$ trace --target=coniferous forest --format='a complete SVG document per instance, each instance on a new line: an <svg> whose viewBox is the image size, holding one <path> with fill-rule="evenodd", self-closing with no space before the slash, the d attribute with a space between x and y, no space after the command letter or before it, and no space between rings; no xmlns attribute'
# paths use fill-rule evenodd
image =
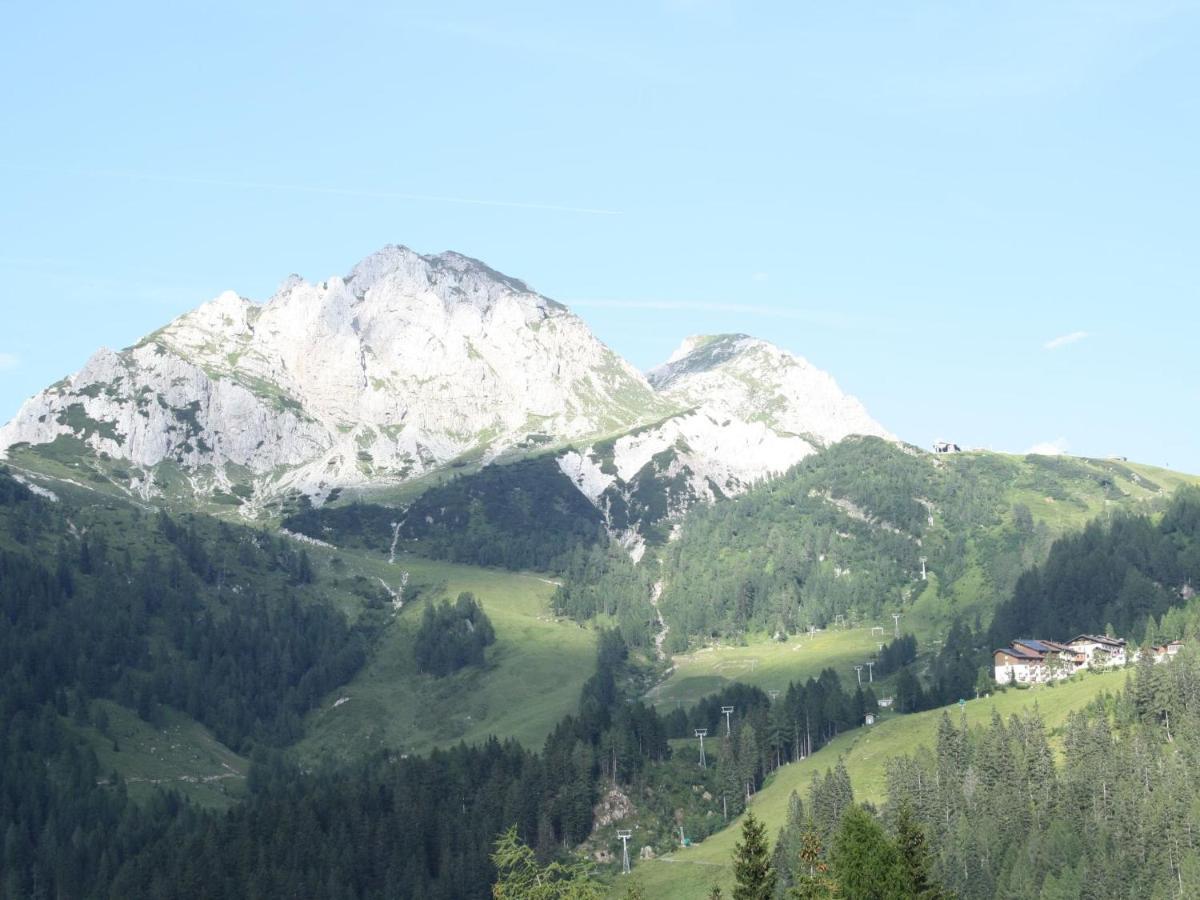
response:
<svg viewBox="0 0 1200 900"><path fill-rule="evenodd" d="M562 558L566 579L554 602L565 613L611 617L575 713L560 722L537 752L498 739L411 757L384 748L348 762L301 769L285 750L302 735L304 713L361 668L386 621L385 604L368 603L354 624L323 598L320 579L303 544L197 515L175 516L113 501L83 507L47 501L0 473L0 640L3 761L0 771L3 897L198 897L284 896L482 898L564 861L593 834L597 804L612 789L639 799L669 834L681 812L667 785L702 784L707 799L684 802L682 824L697 841L744 813L775 769L807 757L861 722L878 700L870 686L847 688L833 669L787 687L774 702L759 688L733 683L693 705L660 713L636 699L641 674L629 654L646 632L626 625L613 598L646 592L645 576L602 545L577 545ZM1091 897L1089 884L1118 885L1117 895L1154 897L1200 884L1198 844L1187 823L1200 791L1192 775L1200 741L1200 662L1190 650L1165 667L1142 660L1120 694L1103 697L1067 724L1060 761L1036 712L984 724L944 716L935 747L895 759L888 766L888 802L879 809L857 806L845 768L836 765L798 797L776 839L750 828L731 867L744 879L770 879L743 896ZM1183 490L1158 518L1120 514L1054 544L1045 563L1020 578L991 629L1084 629L1108 618L1151 637L1195 634L1197 615L1183 587L1196 579L1200 496ZM105 771L71 723L103 727L98 701L114 701L154 724L171 708L183 711L253 759L246 798L222 813L205 810L166 790L135 803L119 775ZM911 634L889 642L879 654L878 676L894 675L895 709L902 714L952 703L976 689L989 635L959 621L934 653L923 656ZM414 646L418 668L437 678L484 663L495 632L474 596L424 604ZM695 729L710 733L710 767L697 775ZM566 867L562 882L591 883L587 869ZM737 710L729 728L721 708ZM1056 606L1044 597L1077 598Z"/></svg>

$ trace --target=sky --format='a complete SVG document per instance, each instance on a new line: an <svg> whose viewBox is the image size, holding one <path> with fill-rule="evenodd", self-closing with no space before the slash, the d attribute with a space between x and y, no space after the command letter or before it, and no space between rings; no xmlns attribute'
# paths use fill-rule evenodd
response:
<svg viewBox="0 0 1200 900"><path fill-rule="evenodd" d="M1200 473L1200 380L1195 360L1200 311L1200 7L1196 2L788 3L653 0L631 3L26 3L0 0L0 360L0 420L37 390L77 369L98 346L123 347L225 289L264 301L290 272L319 281L388 243L475 256L573 308L612 347L642 369L663 361L687 334L743 331L769 340L829 371L889 430L921 446L943 437L969 447L1114 456Z"/></svg>

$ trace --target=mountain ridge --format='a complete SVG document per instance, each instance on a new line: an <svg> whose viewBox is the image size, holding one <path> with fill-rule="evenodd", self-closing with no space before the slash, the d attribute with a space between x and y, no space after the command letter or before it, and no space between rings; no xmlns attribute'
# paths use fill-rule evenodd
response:
<svg viewBox="0 0 1200 900"><path fill-rule="evenodd" d="M560 452L560 468L609 518L613 532L629 533L680 513L693 503L739 492L756 479L777 474L817 449L855 432L892 438L829 375L773 345L743 334L689 338L670 361L644 375L594 336L581 317L520 281L454 250L425 256L401 245L388 245L356 263L346 274L314 283L292 274L261 304L228 290L118 352L101 347L78 372L36 394L0 432L0 454L35 469L52 464L83 470L142 499L165 497L199 504L212 497L250 517L261 515L289 495L304 494L320 505L341 492L404 485L424 476L547 451ZM634 509L648 482L656 484L648 509Z"/></svg>

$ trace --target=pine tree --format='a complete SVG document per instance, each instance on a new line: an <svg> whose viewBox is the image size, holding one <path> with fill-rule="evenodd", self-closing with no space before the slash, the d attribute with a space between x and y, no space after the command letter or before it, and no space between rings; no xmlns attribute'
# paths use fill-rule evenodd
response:
<svg viewBox="0 0 1200 900"><path fill-rule="evenodd" d="M734 750L732 737L723 735L720 746L717 769L717 784L721 799L723 816L726 822L732 816L736 816L742 809L743 788L740 768Z"/></svg>
<svg viewBox="0 0 1200 900"><path fill-rule="evenodd" d="M909 895L905 891L905 872L898 850L875 819L859 806L851 806L845 813L835 839L831 856L832 867L843 898L847 900L908 900Z"/></svg>
<svg viewBox="0 0 1200 900"><path fill-rule="evenodd" d="M794 883L787 896L791 900L822 900L838 896L838 885L829 872L829 866L824 859L824 853L819 837L815 831L810 828L803 832L800 839L800 848L794 872Z"/></svg>
<svg viewBox="0 0 1200 900"><path fill-rule="evenodd" d="M600 900L602 893L600 887L592 880L584 864L564 864L556 862L543 866L539 864L532 849L518 838L515 826L505 831L497 840L491 857L498 873L498 879L492 889L493 900Z"/></svg>
<svg viewBox="0 0 1200 900"><path fill-rule="evenodd" d="M734 860L734 869L736 884L733 894L734 900L773 900L776 878L771 862L765 826L754 816L753 812L748 812L743 823L741 841L735 845Z"/></svg>
<svg viewBox="0 0 1200 900"><path fill-rule="evenodd" d="M896 844L906 876L906 882L910 897L914 900L940 900L945 895L934 880L932 873L932 859L924 832L913 815L910 807L905 803L900 809L895 822Z"/></svg>
<svg viewBox="0 0 1200 900"><path fill-rule="evenodd" d="M772 859L777 876L777 896L786 897L787 891L794 883L801 846L800 841L805 825L803 802L794 789L790 794L787 821L779 833Z"/></svg>
<svg viewBox="0 0 1200 900"><path fill-rule="evenodd" d="M753 726L747 722L740 730L738 751L737 756L740 778L747 802L749 802L755 791L757 784L760 751L756 732Z"/></svg>

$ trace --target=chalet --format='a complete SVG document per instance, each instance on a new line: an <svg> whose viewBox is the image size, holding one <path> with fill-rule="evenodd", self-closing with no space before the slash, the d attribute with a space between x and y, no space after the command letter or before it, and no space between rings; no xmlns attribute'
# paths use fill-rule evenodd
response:
<svg viewBox="0 0 1200 900"><path fill-rule="evenodd" d="M1068 645L1053 641L1032 639L1021 639L1013 642L1011 646L994 651L994 677L998 683L1043 683L1053 679L1064 679L1086 665L1085 655Z"/></svg>
<svg viewBox="0 0 1200 900"><path fill-rule="evenodd" d="M1040 676L1040 671L1045 668L1045 655L1015 645L994 651L994 678L999 684L1017 683L1028 683L1044 680Z"/></svg>
<svg viewBox="0 0 1200 900"><path fill-rule="evenodd" d="M1073 638L1067 645L1076 652L1083 654L1087 665L1097 665L1108 667L1124 665L1127 661L1126 646L1127 642L1122 639L1099 635L1090 635L1084 634Z"/></svg>
<svg viewBox="0 0 1200 900"><path fill-rule="evenodd" d="M1162 662L1173 658L1183 648L1183 641L1179 640L1174 640L1151 648L1156 663Z"/></svg>

